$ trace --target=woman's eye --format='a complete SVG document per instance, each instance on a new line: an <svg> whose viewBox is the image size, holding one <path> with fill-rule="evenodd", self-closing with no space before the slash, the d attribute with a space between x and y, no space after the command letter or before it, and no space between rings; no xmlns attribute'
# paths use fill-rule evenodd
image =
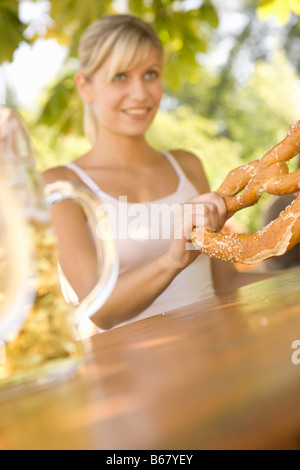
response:
<svg viewBox="0 0 300 470"><path fill-rule="evenodd" d="M148 71L145 76L146 78L151 80L152 79L156 79L159 75L157 71Z"/></svg>
<svg viewBox="0 0 300 470"><path fill-rule="evenodd" d="M120 73L116 75L115 76L113 79L114 82L118 82L123 81L126 79L126 75L124 73Z"/></svg>

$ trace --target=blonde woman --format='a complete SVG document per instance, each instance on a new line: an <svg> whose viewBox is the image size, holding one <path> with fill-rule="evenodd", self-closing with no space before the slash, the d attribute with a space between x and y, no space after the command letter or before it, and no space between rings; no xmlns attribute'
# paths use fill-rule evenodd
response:
<svg viewBox="0 0 300 470"><path fill-rule="evenodd" d="M79 54L81 67L76 76L76 84L85 107L84 125L86 134L91 143L91 150L69 165L49 170L43 174L46 183L62 179L84 183L92 189L106 207L115 236L120 262L120 274L114 291L107 303L91 319L101 329L108 329L184 306L221 292L232 289L257 279L250 275L240 276L231 265L211 260L199 252L187 249L188 235L193 226L200 220L211 230L220 230L227 219L226 207L221 197L211 192L200 161L197 157L183 150L161 152L153 148L147 143L145 136L159 108L162 97L162 79L165 57L163 47L156 34L150 26L135 17L122 15L104 17L91 25L82 37ZM94 244L82 210L71 201L60 203L52 212L58 236L61 262L65 275L80 299L95 285L96 273L96 260ZM168 213L167 208L175 206L176 210ZM144 218L151 213L152 217ZM136 216L139 212L139 222Z"/></svg>

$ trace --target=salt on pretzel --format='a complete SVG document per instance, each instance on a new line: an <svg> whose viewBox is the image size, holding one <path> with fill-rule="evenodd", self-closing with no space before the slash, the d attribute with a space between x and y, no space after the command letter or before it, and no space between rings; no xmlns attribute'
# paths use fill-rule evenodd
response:
<svg viewBox="0 0 300 470"><path fill-rule="evenodd" d="M290 194L299 190L298 184L300 180L300 170L290 173L286 162L295 157L300 151L300 120L291 127L287 136L283 141L271 149L260 159L242 166L235 170L231 171L223 183L216 192L224 198L228 212L236 212L242 209L256 204L264 192L278 196ZM219 233L214 233L199 227L192 229L191 240L197 249L211 257L244 264L256 264L272 257L281 256L293 248L300 240L300 196L298 196L292 204L284 210L276 220L258 232L247 234L233 234L227 235ZM245 190L242 195L238 195L244 188Z"/></svg>

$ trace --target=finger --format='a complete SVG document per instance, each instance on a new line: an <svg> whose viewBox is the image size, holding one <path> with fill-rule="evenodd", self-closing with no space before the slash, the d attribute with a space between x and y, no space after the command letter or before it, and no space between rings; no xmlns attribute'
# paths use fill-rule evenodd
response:
<svg viewBox="0 0 300 470"><path fill-rule="evenodd" d="M219 216L221 227L222 228L225 223L227 219L228 213L226 205L224 200L221 196L216 193L214 193L214 197L213 201L217 208Z"/></svg>
<svg viewBox="0 0 300 470"><path fill-rule="evenodd" d="M209 193L199 196L188 201L188 203L207 204L213 204L215 205L217 209L221 227L225 224L226 220L227 220L228 214L227 208L224 200L218 193L212 192L214 193Z"/></svg>
<svg viewBox="0 0 300 470"><path fill-rule="evenodd" d="M192 203L190 202L179 206L176 212L175 225L176 234L176 238L181 237L181 236L188 240L190 239L190 234L194 226L211 231L216 232L220 231L223 225L220 221L218 209L215 204L211 203L202 204Z"/></svg>
<svg viewBox="0 0 300 470"><path fill-rule="evenodd" d="M197 204L185 204L182 208L181 217L180 219L180 213L177 222L177 230L181 233L183 238L190 241L190 236L192 229L196 226L203 229L205 228L210 229L213 223L209 221L208 216L205 216L204 213L209 214L210 213L207 207L202 204L201 205Z"/></svg>
<svg viewBox="0 0 300 470"><path fill-rule="evenodd" d="M178 239L182 239L189 240L189 236L191 231L193 227L193 221L192 223L193 215L193 209L192 204L181 204L177 206L177 207L174 213L174 238Z"/></svg>
<svg viewBox="0 0 300 470"><path fill-rule="evenodd" d="M214 204L208 204L199 209L195 208L193 214L193 226L199 226L200 224L206 229L212 231L220 231L222 225L219 218L219 214L217 209Z"/></svg>
<svg viewBox="0 0 300 470"><path fill-rule="evenodd" d="M216 205L212 203L201 204L193 203L189 203L184 205L184 224L185 230L190 230L194 227L199 227L214 231L220 231L221 225L219 218L219 214Z"/></svg>

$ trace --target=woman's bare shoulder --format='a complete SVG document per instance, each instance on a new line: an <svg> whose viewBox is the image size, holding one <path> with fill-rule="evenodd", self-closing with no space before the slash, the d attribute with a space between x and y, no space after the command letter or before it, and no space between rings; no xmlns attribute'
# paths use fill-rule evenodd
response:
<svg viewBox="0 0 300 470"><path fill-rule="evenodd" d="M80 180L79 179L75 173L71 170L64 166L59 166L52 168L48 169L41 174L42 179L45 184L49 184L60 180L65 180L70 181L77 182Z"/></svg>
<svg viewBox="0 0 300 470"><path fill-rule="evenodd" d="M83 210L79 204L70 199L68 199L55 205L52 209L53 213L55 212L56 216L57 223L60 223L62 219L65 225L66 222L71 226L70 218L76 224L80 220L85 221L86 217ZM73 171L63 166L58 167L51 168L41 173L42 182L46 185L60 181L67 181L75 183L81 182L77 176ZM76 214L79 218L75 218Z"/></svg>
<svg viewBox="0 0 300 470"><path fill-rule="evenodd" d="M188 178L195 187L202 193L206 192L210 192L210 188L204 168L200 158L193 153L188 151L177 149L179 150L172 150L172 155L174 156Z"/></svg>

